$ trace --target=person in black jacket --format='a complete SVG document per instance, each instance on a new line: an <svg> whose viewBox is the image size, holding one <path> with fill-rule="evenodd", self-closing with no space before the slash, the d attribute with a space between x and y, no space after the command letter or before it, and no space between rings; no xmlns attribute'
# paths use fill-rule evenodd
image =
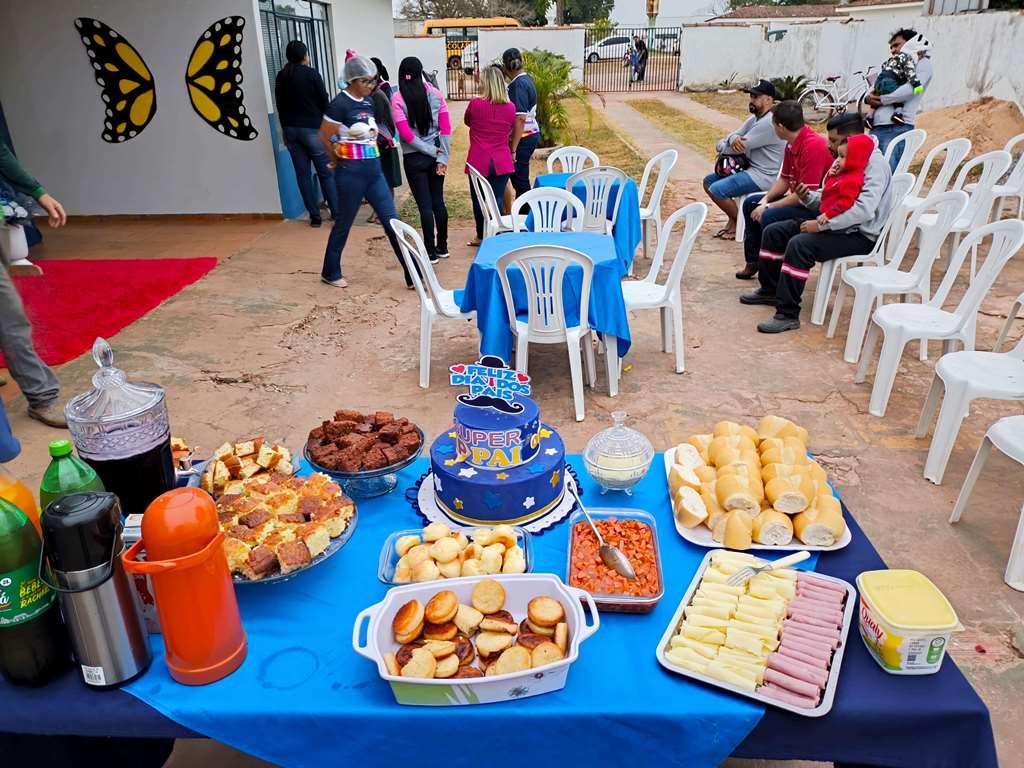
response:
<svg viewBox="0 0 1024 768"><path fill-rule="evenodd" d="M319 227L322 223L319 204L312 181L310 163L314 166L333 219L338 208L336 188L329 165L330 160L319 138L319 130L328 101L325 85L319 73L310 67L307 46L299 40L292 40L286 47L287 62L275 79L275 94L279 119L283 130L283 138L292 160L301 196L309 214L310 226Z"/></svg>

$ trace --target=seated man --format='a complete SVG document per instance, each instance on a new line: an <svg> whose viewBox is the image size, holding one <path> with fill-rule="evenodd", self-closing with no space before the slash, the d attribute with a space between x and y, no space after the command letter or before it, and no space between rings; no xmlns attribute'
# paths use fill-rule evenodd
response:
<svg viewBox="0 0 1024 768"><path fill-rule="evenodd" d="M716 238L729 239L735 236L738 211L736 198L768 189L775 180L782 162L785 141L776 134L772 124L771 111L776 102L776 91L774 85L766 80L762 80L746 91L749 95L749 110L752 114L738 130L716 143L716 152L727 157L745 158L746 168L721 176L718 169L704 178L703 185L712 202L728 216L728 225L714 234Z"/></svg>
<svg viewBox="0 0 1024 768"><path fill-rule="evenodd" d="M785 101L776 105L772 111L774 131L786 144L780 176L764 195L751 195L744 203L745 230L744 245L745 267L734 276L739 279L751 279L757 274L763 229L774 222L795 219L799 221L814 218L817 214L805 207L793 190L797 184L804 184L810 189L817 189L834 159L825 140L804 123L802 108L796 101Z"/></svg>
<svg viewBox="0 0 1024 768"><path fill-rule="evenodd" d="M817 219L803 221L791 220L774 223L764 229L758 274L760 289L740 296L740 303L751 305L767 305L776 307L775 317L756 326L761 333L777 333L800 328L799 316L804 285L814 264L842 257L869 253L892 211L891 184L891 171L882 154L876 149L872 149L863 172L863 180L859 195L848 209L820 223ZM829 121L829 141L836 149L845 137L863 133L863 127L857 115L841 115ZM820 215L821 193L800 184L795 190L802 201L816 216Z"/></svg>

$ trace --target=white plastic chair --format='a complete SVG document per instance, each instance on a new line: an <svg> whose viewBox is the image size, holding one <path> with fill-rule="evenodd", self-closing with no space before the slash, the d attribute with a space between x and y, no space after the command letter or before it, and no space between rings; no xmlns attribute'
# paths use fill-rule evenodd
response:
<svg viewBox="0 0 1024 768"><path fill-rule="evenodd" d="M959 521L978 477L984 466L993 446L1020 464L1024 464L1024 416L1018 415L1001 418L987 430L966 477L948 523L953 524ZM1022 508L1004 576L1005 584L1018 591L1024 591L1024 508Z"/></svg>
<svg viewBox="0 0 1024 768"><path fill-rule="evenodd" d="M743 214L743 207L745 202L750 196L755 195L763 194L764 191L758 190L735 198L737 206L737 215L735 241L742 242L745 236L745 218ZM781 164L777 174L776 179L781 175Z"/></svg>
<svg viewBox="0 0 1024 768"><path fill-rule="evenodd" d="M578 232L582 230L584 215L584 205L574 194L563 189L548 187L539 187L526 192L517 198L512 215L512 231L559 232L568 229ZM527 219L532 216L532 228L527 228Z"/></svg>
<svg viewBox="0 0 1024 768"><path fill-rule="evenodd" d="M553 151L547 158L547 167L548 173L576 173L586 168L588 161L593 168L600 165L599 157L593 151L581 146L564 146ZM556 169L556 164L561 167Z"/></svg>
<svg viewBox="0 0 1024 768"><path fill-rule="evenodd" d="M914 158L927 139L927 133L922 129L914 129L898 136L890 142L884 154L884 159L889 162L897 146L903 145L903 154L893 174L907 172Z"/></svg>
<svg viewBox="0 0 1024 768"><path fill-rule="evenodd" d="M503 215L490 184L486 178L476 169L467 163L467 167L469 171L470 180L484 215L484 239L505 232L512 231L512 217L508 215Z"/></svg>
<svg viewBox="0 0 1024 768"><path fill-rule="evenodd" d="M892 177L890 185L891 202L892 206L890 215L883 227L870 253L837 258L820 263L818 277L815 289L811 315L811 324L823 325L837 270L842 274L849 265L861 263L883 265L887 241L892 225L896 218L898 208L904 197L909 193L915 182L914 175L907 173L899 173ZM833 310L833 321L827 334L830 339L834 334L836 312Z"/></svg>
<svg viewBox="0 0 1024 768"><path fill-rule="evenodd" d="M993 351L1000 351L1017 316L1017 314L1024 305L1024 292L1015 299L1007 318L998 336L994 345Z"/></svg>
<svg viewBox="0 0 1024 768"><path fill-rule="evenodd" d="M628 180L627 174L620 169L608 166L600 166L581 171L572 175L566 182L566 190L572 193L575 183L583 182L585 190L583 231L611 234L615 225L623 196L622 191ZM617 184L618 186L610 217L608 213L609 198Z"/></svg>
<svg viewBox="0 0 1024 768"><path fill-rule="evenodd" d="M496 265L502 288L512 330L516 338L516 369L528 373L528 347L530 343L551 344L566 344L568 349L576 421L584 420L583 375L581 357L581 344L585 352L588 382L592 388L596 382L595 360L588 319L588 313L593 267L592 259L580 252L559 246L535 245L512 250L499 258ZM576 265L584 271L581 286L578 326L568 327L566 320L563 293L563 282L567 268ZM522 273L527 295L528 317L525 322L517 316L507 271L514 266Z"/></svg>
<svg viewBox="0 0 1024 768"><path fill-rule="evenodd" d="M429 388L432 330L435 319L439 317L455 320L472 320L476 313L463 313L455 301L454 291L442 288L438 281L421 236L415 229L398 219L392 219L391 224L399 244L402 255L420 300L420 371L419 386L424 389Z"/></svg>
<svg viewBox="0 0 1024 768"><path fill-rule="evenodd" d="M662 228L661 201L671 173L678 159L678 152L674 149L668 149L652 157L645 166L638 190L642 231L642 253L646 260L648 252L648 222L652 220L655 224L655 234L660 233ZM657 178L648 197L647 189L652 173L657 168Z"/></svg>
<svg viewBox="0 0 1024 768"><path fill-rule="evenodd" d="M967 236L950 258L950 265L940 285L930 300L924 304L891 304L880 307L874 312L855 378L856 383L863 383L880 337L884 335L868 411L879 418L884 415L905 345L912 339L943 340L945 352L951 352L958 341L967 350L973 350L978 306L1005 265L1024 243L1024 221L1015 219L993 222ZM959 274L968 253L987 239L991 240L984 264L968 287L954 311L944 311L942 306Z"/></svg>
<svg viewBox="0 0 1024 768"><path fill-rule="evenodd" d="M683 311L681 295L681 282L684 269L696 239L707 215L707 207L704 203L696 202L677 210L668 217L658 233L657 249L649 272L643 280L622 282L622 291L627 310L659 309L661 313L662 337L662 350L666 353L674 349L676 360L675 369L678 374L685 371L684 358ZM682 234L665 283L660 285L657 280L672 231L679 221L683 224Z"/></svg>
<svg viewBox="0 0 1024 768"><path fill-rule="evenodd" d="M928 197L946 191L957 169L970 152L972 144L968 138L957 138L938 144L928 152L917 176L915 187L904 201L901 207L908 212L919 206ZM929 183L929 174L940 155L942 156L941 165L935 179Z"/></svg>
<svg viewBox="0 0 1024 768"><path fill-rule="evenodd" d="M1010 139L1004 147L1005 151L1013 155L1016 149L1020 153L1014 166L1006 180L1000 184L996 184L993 188L993 193L999 204L995 218L999 217L1002 213L1006 200L1012 198L1018 198L1018 218L1024 218L1024 145L1024 132Z"/></svg>
<svg viewBox="0 0 1024 768"><path fill-rule="evenodd" d="M853 290L854 297L843 360L852 363L857 363L873 307L882 306L885 296L893 294L918 297L922 304L929 299L931 270L940 253L940 247L954 222L967 205L967 194L961 191L940 193L929 199L913 213L889 262L883 265L877 263L850 268L845 271L837 296L830 330L834 329L838 316L841 312L847 286ZM902 262L918 233L918 252L913 264L909 270L901 270ZM932 222L929 226L921 223L928 216Z"/></svg>

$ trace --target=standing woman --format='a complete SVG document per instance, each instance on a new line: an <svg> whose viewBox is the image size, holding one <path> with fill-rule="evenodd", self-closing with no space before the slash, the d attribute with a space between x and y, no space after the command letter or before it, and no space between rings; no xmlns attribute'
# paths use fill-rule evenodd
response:
<svg viewBox="0 0 1024 768"><path fill-rule="evenodd" d="M648 63L649 55L649 50L645 42L637 36L636 40L637 58L635 69L636 76L635 79L638 83L644 81L646 67Z"/></svg>
<svg viewBox="0 0 1024 768"><path fill-rule="evenodd" d="M349 285L342 275L341 256L361 202L365 198L377 214L404 274L407 287L412 287L412 281L400 253L400 247L390 223L398 215L381 167L377 139L378 129L369 97L376 86L376 69L370 60L349 49L342 74L348 86L327 105L319 133L322 144L337 158L330 165L335 166L334 179L338 197L338 210L327 243L321 275L322 282L335 287L345 288Z"/></svg>
<svg viewBox="0 0 1024 768"><path fill-rule="evenodd" d="M315 169L332 217L336 217L338 208L333 175L328 165L330 159L317 136L328 101L326 90L320 74L310 66L307 46L299 40L292 40L286 47L287 62L275 79L275 96L285 144L291 157L300 193L309 215L310 227L321 227L321 220L319 204L311 176L311 162Z"/></svg>
<svg viewBox="0 0 1024 768"><path fill-rule="evenodd" d="M496 65L489 65L480 72L481 97L472 99L465 110L464 122L469 128L469 145L466 174L471 166L486 177L494 193L495 201L502 201L509 180L514 169L513 155L510 149L510 141L516 122L516 109L509 98L502 69ZM481 201L477 198L475 188L471 182L470 186L477 238L468 245L477 247L482 240L484 220Z"/></svg>
<svg viewBox="0 0 1024 768"><path fill-rule="evenodd" d="M389 74L381 59L377 57L370 57L370 59L376 67L379 83L379 88L383 90L389 100L393 97L394 86L390 81Z"/></svg>
<svg viewBox="0 0 1024 768"><path fill-rule="evenodd" d="M443 186L451 149L451 123L447 104L440 91L424 80L422 63L417 57L407 57L401 62L398 73L399 89L392 101L392 115L402 143L405 174L419 211L425 247L432 263L441 258L448 258L448 212L444 201Z"/></svg>
<svg viewBox="0 0 1024 768"><path fill-rule="evenodd" d="M374 107L374 115L378 128L377 144L381 154L381 166L391 194L394 200L394 189L402 185L400 154L397 144L397 131L393 118L391 108L392 91L386 77L386 70L378 62L377 67L377 85L370 97ZM372 213L367 223L377 223L377 213ZM380 60L370 58L376 63Z"/></svg>
<svg viewBox="0 0 1024 768"><path fill-rule="evenodd" d="M516 48L510 48L503 53L502 62L505 75L510 81L507 88L509 98L515 107L516 119L511 141L511 151L514 158L514 171L512 177L512 184L516 196L523 194L531 188L530 177L530 160L540 141L540 129L536 118L537 108L537 94L535 85L530 75L524 71L522 53Z"/></svg>

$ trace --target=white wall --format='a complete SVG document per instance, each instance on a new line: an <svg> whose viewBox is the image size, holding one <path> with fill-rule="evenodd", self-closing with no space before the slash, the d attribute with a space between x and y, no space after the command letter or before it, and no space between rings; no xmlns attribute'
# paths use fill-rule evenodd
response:
<svg viewBox="0 0 1024 768"><path fill-rule="evenodd" d="M260 31L251 0L176 0L34 0L29 4L0 2L0 72L0 96L18 155L24 164L72 214L127 214L281 212L259 51ZM73 21L80 15L103 21L132 42L155 77L157 114L140 135L119 145L101 140L105 109L89 60ZM244 103L260 136L250 142L227 138L198 118L189 101L184 80L189 54L209 24L231 14L246 18L242 51Z"/></svg>
<svg viewBox="0 0 1024 768"><path fill-rule="evenodd" d="M807 75L815 77L834 75L852 76L852 72L870 65L878 66L888 55L886 43L893 27L888 20L781 24L773 23L770 29L787 28L783 39L771 42L765 40L766 24L699 25L682 28L681 82L685 88L710 87L736 73L738 82L785 75ZM1024 104L1024 70L1019 65L1019 52L1024 49L1024 15L1001 12L952 16L923 16L915 19L915 28L931 40L933 47L934 78L925 95L925 110L964 103L987 95ZM719 51L744 51L744 56L718 56Z"/></svg>
<svg viewBox="0 0 1024 768"><path fill-rule="evenodd" d="M842 15L847 15L851 18L884 23L888 25L893 30L906 27L914 28L918 24L923 11L923 3L912 6L879 6L871 8L851 7L839 7L838 12Z"/></svg>
<svg viewBox="0 0 1024 768"><path fill-rule="evenodd" d="M327 0L331 5L330 14L336 58L336 71L340 77L342 73L346 50L350 48L367 57L376 56L382 60L394 80L397 72L397 62L395 52L393 11L388 0Z"/></svg>
<svg viewBox="0 0 1024 768"><path fill-rule="evenodd" d="M442 93L447 93L447 85L446 42L444 36L417 36L415 37L395 37L395 44L396 60L400 63L402 59L411 56L419 58L423 64L425 71L437 70L438 85ZM392 74L392 82L398 87L397 65Z"/></svg>
<svg viewBox="0 0 1024 768"><path fill-rule="evenodd" d="M480 66L500 60L502 54L507 48L515 47L522 50L541 49L561 54L573 64L573 76L582 81L583 76L583 57L585 29L581 27L541 28L498 29L491 30L481 29L479 33Z"/></svg>

